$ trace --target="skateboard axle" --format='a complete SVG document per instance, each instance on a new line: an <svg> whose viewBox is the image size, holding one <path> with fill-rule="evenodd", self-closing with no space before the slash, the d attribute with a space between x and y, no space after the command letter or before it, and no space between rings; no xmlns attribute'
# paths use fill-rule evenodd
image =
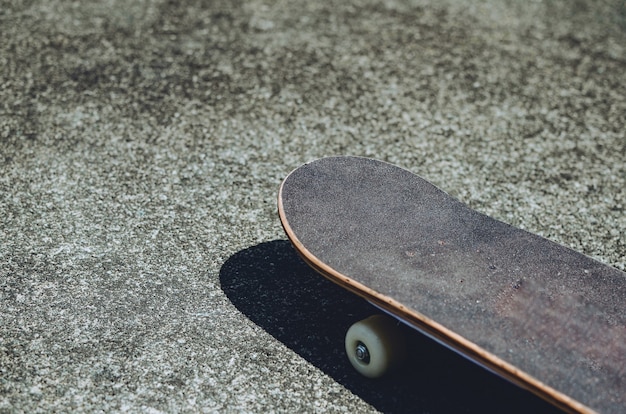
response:
<svg viewBox="0 0 626 414"><path fill-rule="evenodd" d="M370 361L370 355L366 345L359 341L356 347L356 356L358 360L364 363L368 364Z"/></svg>

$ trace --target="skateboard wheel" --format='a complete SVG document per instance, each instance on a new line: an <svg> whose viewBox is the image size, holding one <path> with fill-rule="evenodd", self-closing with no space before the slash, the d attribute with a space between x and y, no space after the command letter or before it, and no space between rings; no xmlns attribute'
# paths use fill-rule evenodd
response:
<svg viewBox="0 0 626 414"><path fill-rule="evenodd" d="M385 315L374 315L352 325L346 333L345 343L346 353L350 362L357 371L364 376L371 378L377 378L382 376L398 365L406 357L406 341L403 333L397 321Z"/></svg>

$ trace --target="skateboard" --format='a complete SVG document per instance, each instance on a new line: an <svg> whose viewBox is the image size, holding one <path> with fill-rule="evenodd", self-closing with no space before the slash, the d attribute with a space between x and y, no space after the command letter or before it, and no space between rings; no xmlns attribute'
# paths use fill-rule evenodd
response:
<svg viewBox="0 0 626 414"><path fill-rule="evenodd" d="M368 377L382 377L408 355L419 354L419 350L408 349L399 321L568 412L626 413L626 273L604 264L564 246L477 212L412 172L385 162L366 158L341 156L318 159L297 168L285 178L279 189L278 210L282 226L295 249L305 261L320 274L378 307L383 313L356 323L347 331L345 343L347 356L356 370Z"/></svg>

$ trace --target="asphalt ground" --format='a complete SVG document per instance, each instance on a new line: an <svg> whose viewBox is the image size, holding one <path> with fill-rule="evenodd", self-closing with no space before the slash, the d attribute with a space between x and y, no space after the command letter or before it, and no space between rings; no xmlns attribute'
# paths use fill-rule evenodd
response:
<svg viewBox="0 0 626 414"><path fill-rule="evenodd" d="M0 0L0 412L423 412L549 412L546 403L415 335L413 360L403 371L381 381L366 380L353 372L342 352L343 333L352 322L372 312L369 306L314 274L298 258L286 241L275 210L280 180L300 164L325 155L362 155L389 161L414 171L481 212L552 239L623 270L626 264L626 6L623 1L328 1L46 1Z"/></svg>

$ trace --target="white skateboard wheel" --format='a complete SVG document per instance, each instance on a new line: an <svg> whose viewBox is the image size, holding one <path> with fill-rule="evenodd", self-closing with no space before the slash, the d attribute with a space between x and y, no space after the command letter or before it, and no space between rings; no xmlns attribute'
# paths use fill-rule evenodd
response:
<svg viewBox="0 0 626 414"><path fill-rule="evenodd" d="M374 315L352 325L346 333L345 343L346 353L350 362L359 373L368 378L378 378L387 373L406 358L406 339L397 321L385 315Z"/></svg>

